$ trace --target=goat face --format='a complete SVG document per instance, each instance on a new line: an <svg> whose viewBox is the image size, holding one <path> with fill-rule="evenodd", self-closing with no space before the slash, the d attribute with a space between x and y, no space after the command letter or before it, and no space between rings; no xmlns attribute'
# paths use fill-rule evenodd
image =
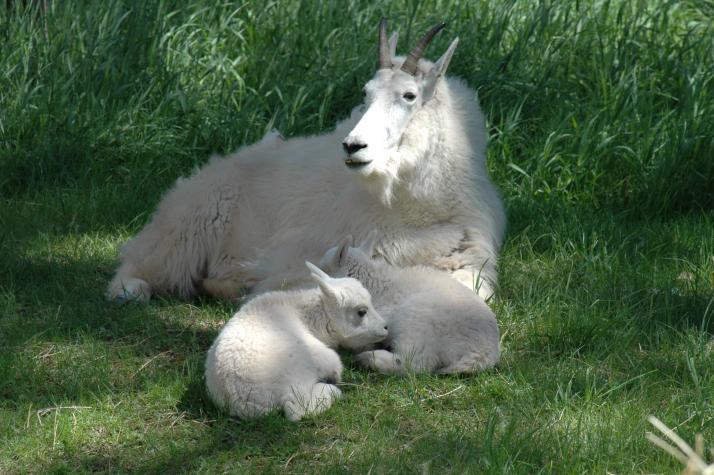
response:
<svg viewBox="0 0 714 475"><path fill-rule="evenodd" d="M384 69L377 71L375 77L364 86L365 100L365 112L360 121L345 139L343 145L346 154L345 163L349 169L368 175L386 165L388 158L398 146L403 133L414 113L422 106L423 86L417 78L401 71Z"/></svg>
<svg viewBox="0 0 714 475"><path fill-rule="evenodd" d="M388 324L373 307L370 295L356 279L342 278L333 280L340 281L341 291L341 299L338 305L331 310L333 317L331 321L331 325L336 334L339 335L340 346L354 350L360 350L371 347L375 344L386 339L388 335Z"/></svg>
<svg viewBox="0 0 714 475"><path fill-rule="evenodd" d="M419 60L429 42L445 25L439 24L426 33L402 63L399 58L394 58L398 36L395 32L387 43L386 34L386 22L384 18L380 24L380 49L379 68L374 76L364 87L364 114L354 128L343 141L346 167L368 177L374 173L396 175L399 169L398 150L404 133L413 117L434 95L438 81L445 73L458 41L454 40L444 55L426 72L419 68Z"/></svg>
<svg viewBox="0 0 714 475"><path fill-rule="evenodd" d="M385 339L388 335L388 327L385 321L373 307L370 294L358 280L350 278L332 278L317 267L310 263L306 262L313 278L320 288L325 312L328 317L328 328L341 346L356 350L361 350Z"/></svg>

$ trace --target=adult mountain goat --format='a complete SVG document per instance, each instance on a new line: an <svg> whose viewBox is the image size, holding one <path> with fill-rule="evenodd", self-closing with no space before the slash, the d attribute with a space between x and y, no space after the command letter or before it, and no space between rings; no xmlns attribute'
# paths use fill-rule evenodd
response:
<svg viewBox="0 0 714 475"><path fill-rule="evenodd" d="M120 266L108 289L108 298L147 300L153 292L176 294L184 299L202 291L218 297L236 297L244 286L254 292L294 286L310 280L302 263L306 260L319 259L323 251L348 233L362 241L373 228L380 234L374 251L390 263L401 266L421 264L447 270L462 283L477 290L485 298L491 297L497 278L496 263L506 223L500 196L489 178L485 163L487 140L484 119L475 94L463 81L444 76L458 42L456 38L436 64L420 58L426 47L445 24L437 25L425 34L406 58L395 56L397 34L387 40L386 21L382 20L379 30L379 69L364 87L365 101L332 131L323 135L283 140L274 134L225 158L215 157L191 178L179 180L161 202L148 225L122 248Z"/></svg>

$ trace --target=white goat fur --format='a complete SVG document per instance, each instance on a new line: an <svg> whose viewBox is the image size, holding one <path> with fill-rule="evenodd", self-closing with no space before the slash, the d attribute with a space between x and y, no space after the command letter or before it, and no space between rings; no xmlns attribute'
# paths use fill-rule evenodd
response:
<svg viewBox="0 0 714 475"><path fill-rule="evenodd" d="M281 408L290 420L298 420L307 414L316 414L330 407L333 401L342 394L336 385L341 379L342 365L338 354L332 349L339 345L351 348L362 348L385 338L387 334L385 322L373 309L368 292L355 279L332 279L314 267L313 274L320 288L298 291L278 291L265 293L248 302L223 328L208 352L205 373L208 392L216 405L228 409L231 414L243 418L257 417ZM357 313L360 308L365 313L361 316Z"/></svg>
<svg viewBox="0 0 714 475"><path fill-rule="evenodd" d="M370 238L358 248L348 246L352 239L344 239L340 245L329 250L321 260L320 266L330 274L357 278L370 292L376 309L388 323L389 333L386 343L391 351L381 349L360 353L357 358L361 364L383 373L403 374L408 371L440 373L467 373L496 366L500 358L498 325L494 314L481 297L461 285L444 272L422 266L399 268L369 257L372 252L372 243Z"/></svg>
<svg viewBox="0 0 714 475"><path fill-rule="evenodd" d="M301 262L318 259L326 248L347 234L363 240L371 228L380 231L374 252L393 264L401 266L421 264L445 270L469 288L477 287L484 299L492 296L497 279L496 265L505 225L505 215L498 192L490 180L485 162L487 140L484 119L475 94L462 80L441 77L431 98L414 112L398 144L381 169L360 173L346 168L341 143L364 115L364 108L356 107L349 118L337 124L335 130L321 135L283 140L276 132L226 158L216 157L189 179L180 179L164 197L149 223L122 248L120 266L106 293L110 299L148 299L152 293L173 293L185 299L201 291L220 297L236 298L242 285L255 292L294 286L308 278ZM420 76L431 70L432 62L419 60ZM393 58L395 75L404 58ZM381 69L375 78L388 73Z"/></svg>

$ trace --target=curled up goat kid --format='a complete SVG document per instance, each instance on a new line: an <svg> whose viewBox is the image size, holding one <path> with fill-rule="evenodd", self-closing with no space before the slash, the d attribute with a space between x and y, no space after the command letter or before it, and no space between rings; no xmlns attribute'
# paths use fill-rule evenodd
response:
<svg viewBox="0 0 714 475"><path fill-rule="evenodd" d="M387 324L373 308L370 295L357 280L350 278L332 278L310 263L306 263L318 288L299 291L276 291L263 294L245 304L223 328L208 352L205 370L207 390L215 404L242 418L257 417L281 408L288 419L295 421L308 414L316 414L326 410L342 394L336 384L341 380L342 364L334 348L339 346L359 350L383 340L387 335Z"/></svg>
<svg viewBox="0 0 714 475"><path fill-rule="evenodd" d="M352 238L348 236L339 245L328 250L320 261L320 268L334 276L351 277L360 281L371 294L375 307L389 325L389 335L385 341L386 348L362 352L356 357L361 364L383 373L402 374L408 371L439 373L467 373L494 367L500 359L500 341L498 325L494 314L481 297L452 279L447 273L423 266L398 267L372 257L377 234L373 231L359 247L351 247Z"/></svg>
<svg viewBox="0 0 714 475"><path fill-rule="evenodd" d="M370 228L379 230L374 253L399 266L424 265L441 269L472 290L476 282L479 294L487 299L494 291L497 279L497 260L505 229L505 214L498 191L490 179L485 163L487 134L477 95L464 81L445 75L459 40L455 39L434 64L422 57L428 45L444 25L440 23L425 34L407 56L396 56L397 33L388 40L385 19L379 27L379 68L364 86L364 101L332 130L320 135L283 139L275 132L227 157L215 157L189 178L179 180L159 204L149 223L121 249L121 263L106 294L112 300L148 300L154 293L171 294L187 299L200 292L223 298L236 298L246 289L253 293L303 285L310 280L302 262L318 260L325 250L348 233L362 241Z"/></svg>

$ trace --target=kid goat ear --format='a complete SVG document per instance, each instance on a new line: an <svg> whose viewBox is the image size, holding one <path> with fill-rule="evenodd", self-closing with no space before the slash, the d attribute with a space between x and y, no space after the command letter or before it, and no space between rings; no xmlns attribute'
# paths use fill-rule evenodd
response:
<svg viewBox="0 0 714 475"><path fill-rule="evenodd" d="M311 277L313 278L320 288L323 293L327 296L331 298L336 298L335 291L331 284L331 277L325 273L315 265L307 261L305 263L311 273Z"/></svg>
<svg viewBox="0 0 714 475"><path fill-rule="evenodd" d="M333 268L338 268L342 267L344 263L348 253L349 247L353 246L353 240L351 234L341 240L334 255L332 263Z"/></svg>
<svg viewBox="0 0 714 475"><path fill-rule="evenodd" d="M328 281L331 279L330 276L309 261L305 261L305 264L310 271L313 276L316 280L323 280Z"/></svg>

